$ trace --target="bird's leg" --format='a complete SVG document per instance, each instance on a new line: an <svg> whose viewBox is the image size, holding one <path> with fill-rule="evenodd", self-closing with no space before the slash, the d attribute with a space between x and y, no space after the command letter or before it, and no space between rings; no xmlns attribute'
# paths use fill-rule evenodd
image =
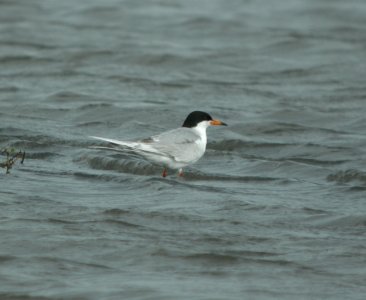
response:
<svg viewBox="0 0 366 300"><path fill-rule="evenodd" d="M183 170L184 169L180 168L178 174L179 177L183 177L184 173L183 175Z"/></svg>
<svg viewBox="0 0 366 300"><path fill-rule="evenodd" d="M164 179L167 175L167 170L165 167L162 174L162 177L164 177Z"/></svg>

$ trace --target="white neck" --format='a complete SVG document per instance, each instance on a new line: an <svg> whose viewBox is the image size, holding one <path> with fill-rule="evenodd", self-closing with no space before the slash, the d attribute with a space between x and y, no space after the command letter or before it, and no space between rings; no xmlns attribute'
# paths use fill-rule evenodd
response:
<svg viewBox="0 0 366 300"><path fill-rule="evenodd" d="M196 127L194 128L198 133L201 137L202 142L205 144L207 143L207 137L206 130L209 125L210 127L210 125L209 121L203 121L199 123L198 123Z"/></svg>

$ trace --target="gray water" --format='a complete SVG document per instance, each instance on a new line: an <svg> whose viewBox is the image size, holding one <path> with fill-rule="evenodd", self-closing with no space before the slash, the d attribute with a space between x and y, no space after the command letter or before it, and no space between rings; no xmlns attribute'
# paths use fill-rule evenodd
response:
<svg viewBox="0 0 366 300"><path fill-rule="evenodd" d="M366 289L366 149L366 4L364 0L340 1L314 0L263 1L215 0L210 1L30 0L1 0L0 5L0 148L13 147L27 152L24 165L17 163L8 175L0 172L0 299L323 299L365 299ZM161 169L140 158L125 154L92 149L95 143L88 135L125 139L142 138L180 126L188 113L199 108L228 123L229 127L209 128L207 152L198 163L186 169L184 178L180 178L171 170L167 178L161 178Z"/></svg>

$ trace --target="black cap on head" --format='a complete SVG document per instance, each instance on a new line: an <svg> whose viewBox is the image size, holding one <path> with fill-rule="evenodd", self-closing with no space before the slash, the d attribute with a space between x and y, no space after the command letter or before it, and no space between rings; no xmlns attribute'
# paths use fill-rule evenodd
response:
<svg viewBox="0 0 366 300"><path fill-rule="evenodd" d="M188 115L183 124L182 127L186 127L190 128L194 127L199 123L202 121L209 121L213 120L211 116L208 113L200 111L195 111L193 112L192 112Z"/></svg>

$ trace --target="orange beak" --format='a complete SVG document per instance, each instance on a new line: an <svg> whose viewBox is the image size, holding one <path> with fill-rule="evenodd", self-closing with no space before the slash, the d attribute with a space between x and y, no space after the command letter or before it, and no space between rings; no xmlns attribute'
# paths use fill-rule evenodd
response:
<svg viewBox="0 0 366 300"><path fill-rule="evenodd" d="M225 126L227 126L227 124L219 120L214 120L216 119L210 121L210 125L216 126L220 125Z"/></svg>

